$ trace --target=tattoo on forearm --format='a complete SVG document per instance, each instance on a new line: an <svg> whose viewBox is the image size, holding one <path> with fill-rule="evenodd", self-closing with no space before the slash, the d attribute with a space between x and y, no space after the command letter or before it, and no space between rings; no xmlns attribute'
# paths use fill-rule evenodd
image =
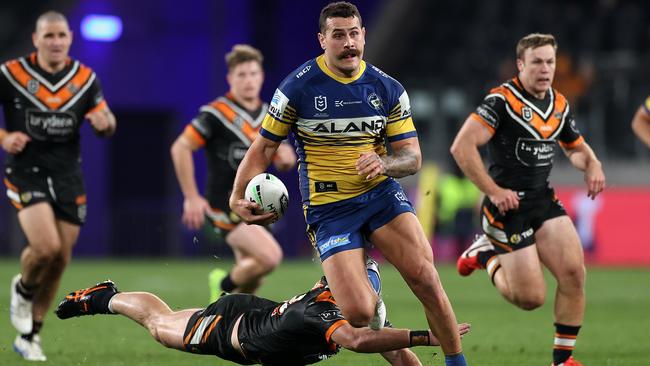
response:
<svg viewBox="0 0 650 366"><path fill-rule="evenodd" d="M385 175L396 178L400 178L417 173L418 169L418 160L416 155L413 151L406 149L402 149L392 154L381 157L383 161L386 170Z"/></svg>

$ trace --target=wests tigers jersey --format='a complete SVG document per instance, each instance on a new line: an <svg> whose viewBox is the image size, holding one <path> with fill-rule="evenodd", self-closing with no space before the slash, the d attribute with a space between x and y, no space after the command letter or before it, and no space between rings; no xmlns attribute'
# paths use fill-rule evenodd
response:
<svg viewBox="0 0 650 366"><path fill-rule="evenodd" d="M355 197L368 191L388 177L381 175L370 180L357 174L355 164L361 153L374 152L381 156L387 154L386 143L417 136L412 120L409 98L401 84L374 66L361 61L359 74L349 78L338 77L329 70L325 64L324 56L320 56L307 62L290 74L280 85L274 95L260 132L263 137L280 142L291 131L295 137L299 162L300 189L304 206L321 205Z"/></svg>
<svg viewBox="0 0 650 366"><path fill-rule="evenodd" d="M338 353L340 347L330 339L336 329L347 323L331 294L329 288L322 279L313 289L304 294L296 296L271 308L252 309L245 312L239 327L239 341L248 359L268 366L303 365L315 363L328 358Z"/></svg>
<svg viewBox="0 0 650 366"><path fill-rule="evenodd" d="M207 105L201 106L199 115L185 128L184 136L192 140L200 146L205 147L208 177L206 187L205 197L214 208L224 209L228 207L229 194L239 165L246 153L252 142L258 134L263 118L267 111L268 105L263 103L257 111L248 111L235 102L231 94L226 94Z"/></svg>
<svg viewBox="0 0 650 366"><path fill-rule="evenodd" d="M549 89L542 101L527 93L518 78L515 78L491 90L471 116L487 127L493 135L488 145L488 150L492 163L489 168L489 173L498 185L515 190L534 190L547 187L556 147L556 140L563 147L569 149L576 147L584 141L576 126L566 98L554 89Z"/></svg>
<svg viewBox="0 0 650 366"><path fill-rule="evenodd" d="M11 167L38 167L45 170L60 172L71 171L79 168L80 156L80 126L87 113L107 108L98 79L92 69L73 59L68 59L63 70L52 75L38 66L36 52L31 55L8 61L0 66L0 102L4 107L6 128L9 132L20 131L30 136L31 140L20 154L7 154L7 165Z"/></svg>

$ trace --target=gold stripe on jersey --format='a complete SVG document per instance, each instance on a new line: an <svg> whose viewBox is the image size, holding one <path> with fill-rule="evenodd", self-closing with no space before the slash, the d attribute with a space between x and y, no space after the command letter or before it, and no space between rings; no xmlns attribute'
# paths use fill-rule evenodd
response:
<svg viewBox="0 0 650 366"><path fill-rule="evenodd" d="M387 137L390 137L398 135L415 131L414 121L413 123L412 117L409 117L402 119L394 121L390 121L387 123L386 130Z"/></svg>
<svg viewBox="0 0 650 366"><path fill-rule="evenodd" d="M645 101L644 106L647 113L650 113L650 95Z"/></svg>
<svg viewBox="0 0 650 366"><path fill-rule="evenodd" d="M364 73L366 69L366 65L365 61L361 60L359 65L359 69L358 73L351 77L340 77L335 74L327 67L324 55L320 55L316 59L317 64L322 71L327 75L333 79L339 82L344 84L348 84L353 82L359 79Z"/></svg>
<svg viewBox="0 0 650 366"><path fill-rule="evenodd" d="M277 119L273 116L271 114L267 113L262 123L262 128L277 136L284 138L290 133L291 127L294 122L286 122L282 120Z"/></svg>
<svg viewBox="0 0 650 366"><path fill-rule="evenodd" d="M37 80L25 67L19 60L12 60L5 64L7 70L13 80L17 83L16 87L20 88L23 94L31 95L48 108L52 110L62 109L71 107L71 101L76 100L75 96L80 96L91 84L95 76L93 71L89 68L80 63L76 71L64 88L60 88L56 91L51 91L39 81L34 87L32 81Z"/></svg>

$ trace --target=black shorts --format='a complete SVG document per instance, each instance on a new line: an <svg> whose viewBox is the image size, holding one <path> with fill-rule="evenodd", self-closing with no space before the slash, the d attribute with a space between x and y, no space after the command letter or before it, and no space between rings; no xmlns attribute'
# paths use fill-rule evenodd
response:
<svg viewBox="0 0 650 366"><path fill-rule="evenodd" d="M6 167L4 182L7 188L7 195L14 207L19 210L34 204L47 201L52 207L56 218L81 226L86 220L86 196L84 182L81 171L77 170L72 172L55 174L45 172L35 167L26 168Z"/></svg>
<svg viewBox="0 0 650 366"><path fill-rule="evenodd" d="M190 317L184 333L183 340L186 352L215 355L223 359L246 365L255 364L255 362L246 359L236 350L231 345L231 332L238 317L248 310L268 306L268 301L249 294L231 294L223 296L205 309L198 311Z"/></svg>
<svg viewBox="0 0 650 366"><path fill-rule="evenodd" d="M498 209L486 196L483 201L481 209L481 220L483 232L491 239L497 253L501 254L524 248L535 243L534 234L542 225L547 220L567 214L562 204L556 196L553 189L549 188L540 191L520 192L519 209L507 211L505 215L501 215Z"/></svg>
<svg viewBox="0 0 650 366"><path fill-rule="evenodd" d="M218 208L212 205L211 206L211 210L205 214L206 219L212 227L215 233L219 236L224 237L242 222L238 215L231 211L229 207L220 207Z"/></svg>

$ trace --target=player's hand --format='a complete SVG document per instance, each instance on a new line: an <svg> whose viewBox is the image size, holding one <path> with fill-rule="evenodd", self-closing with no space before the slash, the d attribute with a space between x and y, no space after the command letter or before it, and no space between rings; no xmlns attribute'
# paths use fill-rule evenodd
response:
<svg viewBox="0 0 650 366"><path fill-rule="evenodd" d="M487 196L490 200L498 209L501 215L505 214L508 211L514 209L518 209L519 205L519 198L516 192L508 189L499 188L496 193Z"/></svg>
<svg viewBox="0 0 650 366"><path fill-rule="evenodd" d="M88 119L91 125L96 132L103 135L110 135L115 127L112 115L108 108L102 108L102 109L92 112L86 114L84 118Z"/></svg>
<svg viewBox="0 0 650 366"><path fill-rule="evenodd" d="M378 154L374 152L369 152L361 154L361 155L356 162L356 168L359 175L365 177L366 180L370 180L386 172L386 168L384 162Z"/></svg>
<svg viewBox="0 0 650 366"><path fill-rule="evenodd" d="M604 190L605 186L605 177L604 173L600 164L591 164L585 171L584 179L587 185L588 191L588 195L592 200L595 199L598 194Z"/></svg>
<svg viewBox="0 0 650 366"><path fill-rule="evenodd" d="M295 166L296 162L296 156L293 150L289 144L283 143L278 146L278 147L273 160L273 164L278 171L287 171L291 169Z"/></svg>
<svg viewBox="0 0 650 366"><path fill-rule="evenodd" d="M210 210L210 206L208 202L202 197L197 195L189 198L185 198L183 206L183 212L182 221L186 227L192 230L197 230L201 228L204 222L205 218L205 213Z"/></svg>
<svg viewBox="0 0 650 366"><path fill-rule="evenodd" d="M458 324L458 331L461 338L466 334L470 332L472 326L468 323L460 323L462 324ZM429 331L429 340L430 346L438 346L440 345L440 341L436 338L430 330Z"/></svg>
<svg viewBox="0 0 650 366"><path fill-rule="evenodd" d="M256 202L252 202L245 199L238 199L233 202L232 199L230 206L232 211L236 213L245 223L250 224L255 224L264 226L268 225L272 223L275 217L274 213L262 213L262 207L258 204Z"/></svg>
<svg viewBox="0 0 650 366"><path fill-rule="evenodd" d="M27 143L31 141L31 137L24 133L19 131L15 131L7 134L2 141L2 147L7 153L12 154L17 154L23 151Z"/></svg>

